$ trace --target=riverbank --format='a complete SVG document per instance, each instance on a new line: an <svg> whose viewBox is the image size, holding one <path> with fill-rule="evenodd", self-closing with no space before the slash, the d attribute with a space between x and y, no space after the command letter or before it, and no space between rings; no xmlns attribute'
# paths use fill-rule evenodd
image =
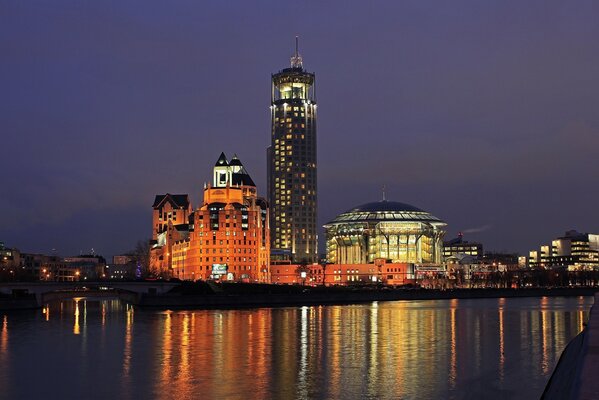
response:
<svg viewBox="0 0 599 400"><path fill-rule="evenodd" d="M335 305L366 303L374 301L465 299L490 298L533 297L591 296L598 292L599 288L537 288L515 289L456 289L448 290L426 289L411 289L331 287L309 287L294 285L241 284L228 283L218 284L196 283L183 283L167 294L145 293L134 293L123 289L114 292L96 291L65 291L49 292L43 295L43 302L79 297L117 297L127 303L146 308L171 309L259 308L264 307ZM12 311L38 308L42 305L35 295L0 296L0 311Z"/></svg>
<svg viewBox="0 0 599 400"><path fill-rule="evenodd" d="M161 296L145 294L139 296L134 304L141 307L156 308L185 308L202 309L225 308L243 308L322 305L363 303L375 301L459 299L523 297L592 296L599 288L543 288L511 289L457 289L451 290L413 289L365 290L345 288L312 288L294 287L294 291L282 292L267 292L265 287L263 292L258 291L241 293L235 291L234 285L215 293L171 293Z"/></svg>

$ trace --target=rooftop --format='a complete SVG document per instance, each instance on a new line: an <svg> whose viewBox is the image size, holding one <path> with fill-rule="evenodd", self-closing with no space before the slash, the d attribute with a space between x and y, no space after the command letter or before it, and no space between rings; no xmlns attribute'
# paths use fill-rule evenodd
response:
<svg viewBox="0 0 599 400"><path fill-rule="evenodd" d="M431 214L416 207L405 203L383 200L383 201L367 203L346 211L327 224L345 223L348 222L366 222L389 221L422 222L437 223L444 224L444 222Z"/></svg>

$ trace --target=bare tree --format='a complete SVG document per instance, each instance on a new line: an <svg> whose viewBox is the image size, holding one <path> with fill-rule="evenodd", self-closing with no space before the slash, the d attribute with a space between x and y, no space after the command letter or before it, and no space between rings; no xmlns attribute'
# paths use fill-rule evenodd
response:
<svg viewBox="0 0 599 400"><path fill-rule="evenodd" d="M147 277L149 273L150 255L150 247L149 240L139 240L136 245L134 249L131 253L138 267L138 271L136 271L136 276L141 277Z"/></svg>

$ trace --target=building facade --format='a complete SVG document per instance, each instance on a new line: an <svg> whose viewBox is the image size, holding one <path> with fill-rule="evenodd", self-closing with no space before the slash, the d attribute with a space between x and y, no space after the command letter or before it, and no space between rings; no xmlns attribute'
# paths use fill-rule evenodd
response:
<svg viewBox="0 0 599 400"><path fill-rule="evenodd" d="M94 280L101 279L106 277L106 268L107 264L105 258L96 254L88 254L69 257L65 257L63 261L68 271L72 271L72 280ZM60 280L71 280L69 277L63 276Z"/></svg>
<svg viewBox="0 0 599 400"><path fill-rule="evenodd" d="M379 202L367 203L343 213L324 226L326 234L326 255L328 263L337 264L366 264L373 263L378 259L387 260L392 263L436 264L442 263L444 228L446 224L436 217L427 212L407 204L384 200Z"/></svg>
<svg viewBox="0 0 599 400"><path fill-rule="evenodd" d="M150 260L158 260L162 257L160 265L169 271L169 276L185 280L205 280L212 279L245 282L269 282L270 246L268 206L266 200L258 196L256 185L236 155L229 161L223 153L214 166L212 183L205 185L203 202L198 208L187 215L182 214L181 218L185 218L186 223L174 225L172 221L166 225L166 230L157 235L157 239L153 243L150 256Z"/></svg>
<svg viewBox="0 0 599 400"><path fill-rule="evenodd" d="M551 245L542 245L539 250L533 250L529 252L528 262L528 266L532 268L548 268L565 267L571 270L593 270L599 268L599 234L581 233L575 230L571 230L566 232L564 236L557 238L551 242Z"/></svg>
<svg viewBox="0 0 599 400"><path fill-rule="evenodd" d="M0 270L8 270L16 268L21 265L21 255L19 250L15 248L10 248L6 247L4 243L0 241Z"/></svg>
<svg viewBox="0 0 599 400"><path fill-rule="evenodd" d="M448 259L451 257L461 255L466 255L471 256L477 258L482 258L484 254L483 247L482 243L477 242L473 242L467 241L463 239L463 233L459 231L458 237L444 242L443 251L443 256L444 260Z"/></svg>
<svg viewBox="0 0 599 400"><path fill-rule="evenodd" d="M291 66L272 75L271 98L271 145L268 149L268 180L271 228L272 248L287 251L294 262L316 262L318 258L316 221L317 215L317 168L315 75L306 71L303 67L302 59L298 52L296 38L296 51L291 60Z"/></svg>
<svg viewBox="0 0 599 400"><path fill-rule="evenodd" d="M271 265L271 283L282 284L296 284L314 286L326 286L341 285L339 286L378 284L391 285L402 285L416 282L417 271L413 264L401 263L388 263L384 260L377 260L377 263L344 265L340 264L317 264L305 265L291 264Z"/></svg>
<svg viewBox="0 0 599 400"><path fill-rule="evenodd" d="M187 194L173 194L167 193L163 195L156 195L153 205L152 240L150 242L151 252L150 250L149 269L151 274L161 276L167 276L171 273L170 268L172 264L172 247L173 243L188 237L189 223L189 219L192 212L192 208L191 203Z"/></svg>

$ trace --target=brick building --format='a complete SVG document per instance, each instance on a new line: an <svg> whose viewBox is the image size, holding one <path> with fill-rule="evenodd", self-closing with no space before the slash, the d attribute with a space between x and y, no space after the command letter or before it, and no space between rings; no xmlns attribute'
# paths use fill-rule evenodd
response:
<svg viewBox="0 0 599 400"><path fill-rule="evenodd" d="M286 284L302 284L314 286L323 285L360 285L373 284L400 285L414 283L419 266L407 263L393 263L377 259L375 263L359 264L314 264L310 265L292 264L271 265L271 283Z"/></svg>
<svg viewBox="0 0 599 400"><path fill-rule="evenodd" d="M270 241L268 225L268 203L262 198L257 196L256 186L239 159L235 155L229 162L223 152L213 168L213 182L205 186L203 203L193 212L188 205L187 195L179 195L180 202L171 196L176 205L167 209L155 201L154 212L154 233L150 258L152 269L170 272L170 276L186 280L201 280L214 279L249 282L269 282L269 264Z"/></svg>

